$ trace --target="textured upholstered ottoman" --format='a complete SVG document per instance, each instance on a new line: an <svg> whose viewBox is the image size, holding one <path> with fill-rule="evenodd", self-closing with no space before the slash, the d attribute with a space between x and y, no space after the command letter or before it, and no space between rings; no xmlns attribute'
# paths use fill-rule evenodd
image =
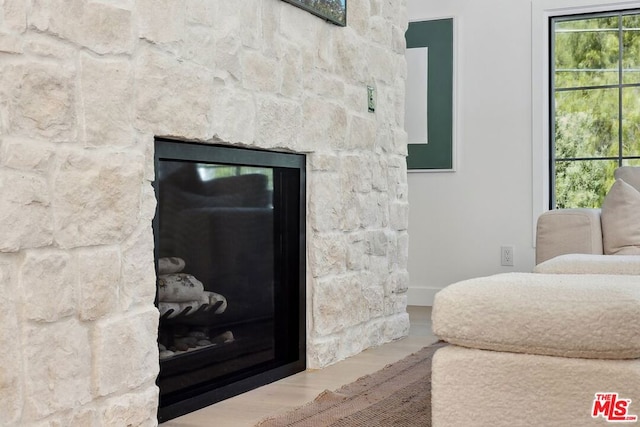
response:
<svg viewBox="0 0 640 427"><path fill-rule="evenodd" d="M588 275L511 273L463 281L445 288L436 295L432 317L434 334L453 345L438 350L433 359L432 378L432 418L434 427L510 426L591 426L623 421L640 427L640 417L635 425L634 416L640 416L640 276L624 275Z"/></svg>

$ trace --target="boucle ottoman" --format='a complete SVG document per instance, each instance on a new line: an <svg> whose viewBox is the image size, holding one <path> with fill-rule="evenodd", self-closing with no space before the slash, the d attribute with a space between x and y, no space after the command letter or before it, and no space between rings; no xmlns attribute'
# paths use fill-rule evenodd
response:
<svg viewBox="0 0 640 427"><path fill-rule="evenodd" d="M434 333L441 339L453 344L437 351L433 359L432 376L432 418L434 427L513 426L578 426L607 425L611 422L635 422L640 414L640 276L624 275L589 275L510 273L459 282L440 291L435 298L432 317Z"/></svg>

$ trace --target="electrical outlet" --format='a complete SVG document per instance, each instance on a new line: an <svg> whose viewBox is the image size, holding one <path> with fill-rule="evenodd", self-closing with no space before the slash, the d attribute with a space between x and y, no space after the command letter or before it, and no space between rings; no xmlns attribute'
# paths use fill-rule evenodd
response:
<svg viewBox="0 0 640 427"><path fill-rule="evenodd" d="M512 246L501 246L501 265L504 266L514 266L514 247Z"/></svg>

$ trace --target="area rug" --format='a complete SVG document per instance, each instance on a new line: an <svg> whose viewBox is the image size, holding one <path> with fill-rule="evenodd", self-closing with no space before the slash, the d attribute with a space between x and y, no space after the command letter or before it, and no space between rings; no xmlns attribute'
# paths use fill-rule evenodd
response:
<svg viewBox="0 0 640 427"><path fill-rule="evenodd" d="M288 413L261 421L257 426L262 427L418 427L431 427L431 360L436 350L447 344L443 342L439 342L422 349L417 352L370 375L365 376L333 392L327 390L322 393L312 402Z"/></svg>

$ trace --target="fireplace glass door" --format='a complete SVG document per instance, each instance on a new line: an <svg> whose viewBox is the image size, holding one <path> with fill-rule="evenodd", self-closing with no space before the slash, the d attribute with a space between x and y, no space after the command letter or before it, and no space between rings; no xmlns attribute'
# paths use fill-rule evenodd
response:
<svg viewBox="0 0 640 427"><path fill-rule="evenodd" d="M158 343L160 359L160 401L159 420L164 421L304 369L305 358L304 213L305 191L304 156L300 155L157 139L155 159L157 210L154 226L157 278L157 306L160 312Z"/></svg>

